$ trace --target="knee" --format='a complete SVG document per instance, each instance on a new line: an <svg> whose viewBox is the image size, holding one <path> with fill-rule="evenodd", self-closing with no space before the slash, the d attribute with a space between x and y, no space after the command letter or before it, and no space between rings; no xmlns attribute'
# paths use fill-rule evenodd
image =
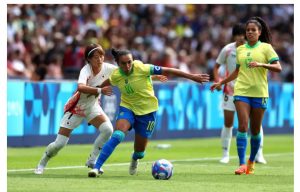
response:
<svg viewBox="0 0 300 192"><path fill-rule="evenodd" d="M135 160L144 158L145 154L144 150L143 152L134 152L132 158L135 159Z"/></svg>
<svg viewBox="0 0 300 192"><path fill-rule="evenodd" d="M119 130L115 130L117 131L113 132L112 137L113 138L117 139L120 143L121 142L123 141L125 137L125 133Z"/></svg>
<svg viewBox="0 0 300 192"><path fill-rule="evenodd" d="M107 121L103 123L102 123L99 128L100 133L108 137L108 138L112 135L113 131L113 127L111 123L112 122Z"/></svg>
<svg viewBox="0 0 300 192"><path fill-rule="evenodd" d="M69 138L63 135L58 135L54 143L54 147L59 150L60 149L64 147L67 143L69 139Z"/></svg>

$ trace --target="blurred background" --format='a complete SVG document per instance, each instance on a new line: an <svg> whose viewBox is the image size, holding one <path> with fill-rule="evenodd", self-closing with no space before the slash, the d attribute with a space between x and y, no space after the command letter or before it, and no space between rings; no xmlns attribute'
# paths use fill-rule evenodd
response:
<svg viewBox="0 0 300 192"><path fill-rule="evenodd" d="M133 52L135 59L139 59L145 62L161 66L178 68L184 71L196 73L200 72L211 73L216 59L222 47L232 41L231 36L232 26L238 22L246 22L251 16L260 16L267 22L271 29L273 37L273 46L280 57L283 70L281 74L269 73L271 80L282 82L293 82L294 78L294 5L221 5L215 4L207 5L203 4L189 5L149 5L145 4L137 5L80 5L33 5L28 4L24 5L7 5L7 72L8 79L40 80L47 79L55 80L70 79L77 79L81 68L85 64L83 59L84 47L90 43L99 43L107 50L106 61L113 63L109 50L113 47L129 49Z"/></svg>

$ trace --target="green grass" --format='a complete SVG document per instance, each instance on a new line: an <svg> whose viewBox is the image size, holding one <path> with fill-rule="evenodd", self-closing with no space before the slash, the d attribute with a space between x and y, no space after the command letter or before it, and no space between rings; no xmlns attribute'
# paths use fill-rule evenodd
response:
<svg viewBox="0 0 300 192"><path fill-rule="evenodd" d="M232 142L231 153L232 158L230 163L226 165L218 163L221 152L219 138L174 140L151 141L148 146L146 155L139 167L139 172L137 176L130 176L128 173L128 164L124 165L117 165L117 163L128 163L133 147L131 142L123 143L117 148L104 167L105 173L98 178L87 178L88 169L84 167L65 169L47 169L43 175L34 175L32 170L16 171L12 171L19 169L33 169L37 164L46 147L22 148L8 148L8 154L7 163L8 167L7 180L7 188L9 192L46 192L53 191L58 192L69 191L74 192L113 191L117 192L146 191L172 191L179 192L186 191L190 192L199 191L211 192L256 191L281 191L293 191L294 183L294 160L293 135L265 136L264 153L268 163L267 165L256 165L255 175L245 175L237 176L233 174L238 164L236 153L235 141ZM71 166L83 166L91 149L91 145L68 145L54 158L48 164L48 168ZM162 158L173 160L174 170L174 174L170 180L156 180L152 178L151 171L151 165L153 161ZM167 149L158 149L156 146L161 143L167 143L173 146Z"/></svg>

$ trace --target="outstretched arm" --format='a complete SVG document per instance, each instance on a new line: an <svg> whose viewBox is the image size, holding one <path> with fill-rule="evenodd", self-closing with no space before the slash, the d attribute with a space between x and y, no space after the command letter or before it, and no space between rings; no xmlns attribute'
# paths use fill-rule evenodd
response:
<svg viewBox="0 0 300 192"><path fill-rule="evenodd" d="M175 76L184 78L189 79L196 82L201 83L210 81L209 80L209 75L207 74L194 74L186 73L175 68L162 67L162 75L166 75L165 76L169 75L173 75Z"/></svg>
<svg viewBox="0 0 300 192"><path fill-rule="evenodd" d="M168 81L168 78L166 76L162 75L153 75L151 76L152 80L158 80L162 82L164 82Z"/></svg>

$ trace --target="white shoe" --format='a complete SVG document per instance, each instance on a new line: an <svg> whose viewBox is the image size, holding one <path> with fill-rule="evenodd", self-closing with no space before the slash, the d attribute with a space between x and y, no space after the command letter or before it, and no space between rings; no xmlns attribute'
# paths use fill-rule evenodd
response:
<svg viewBox="0 0 300 192"><path fill-rule="evenodd" d="M221 160L218 162L226 164L229 163L229 156L223 156Z"/></svg>
<svg viewBox="0 0 300 192"><path fill-rule="evenodd" d="M104 172L102 168L99 169L101 170L99 170L95 168L91 170L88 172L88 177L98 177L98 176L103 174Z"/></svg>
<svg viewBox="0 0 300 192"><path fill-rule="evenodd" d="M40 166L38 166L34 171L35 174L39 175L43 174L44 171L44 167Z"/></svg>
<svg viewBox="0 0 300 192"><path fill-rule="evenodd" d="M88 159L86 163L85 164L87 167L93 169L95 164L95 161Z"/></svg>
<svg viewBox="0 0 300 192"><path fill-rule="evenodd" d="M267 162L262 155L260 156L256 156L255 161L257 163L263 164L267 164Z"/></svg>
<svg viewBox="0 0 300 192"><path fill-rule="evenodd" d="M129 167L129 174L131 175L135 175L137 172L138 160L136 160L132 159Z"/></svg>

